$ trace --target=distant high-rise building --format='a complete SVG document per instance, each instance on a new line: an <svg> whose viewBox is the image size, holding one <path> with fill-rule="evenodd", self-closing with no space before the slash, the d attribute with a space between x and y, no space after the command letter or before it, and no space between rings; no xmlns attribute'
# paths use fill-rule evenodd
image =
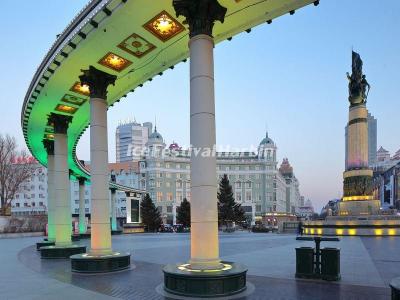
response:
<svg viewBox="0 0 400 300"><path fill-rule="evenodd" d="M369 166L371 166L375 164L377 160L377 120L374 116L369 113L368 114L367 118L368 134L368 162ZM346 125L345 130L345 168L347 169L347 165L348 157L347 159L348 149L348 125Z"/></svg>
<svg viewBox="0 0 400 300"><path fill-rule="evenodd" d="M116 130L116 162L128 162L137 161L141 158L141 154L148 140L149 135L152 131L152 122L146 122L142 124L135 122L130 122L123 124L119 125Z"/></svg>
<svg viewBox="0 0 400 300"><path fill-rule="evenodd" d="M377 120L374 116L369 113L368 114L367 120L368 128L368 162L370 166L374 164L376 162L377 156Z"/></svg>

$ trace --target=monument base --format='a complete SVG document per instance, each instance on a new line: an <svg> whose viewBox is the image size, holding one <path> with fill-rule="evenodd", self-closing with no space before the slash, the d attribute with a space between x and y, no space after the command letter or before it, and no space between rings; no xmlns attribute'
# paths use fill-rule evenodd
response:
<svg viewBox="0 0 400 300"><path fill-rule="evenodd" d="M87 253L75 255L71 256L71 269L73 272L86 273L105 273L119 271L130 268L130 253L123 253L115 252L108 255L91 255Z"/></svg>
<svg viewBox="0 0 400 300"><path fill-rule="evenodd" d="M55 244L55 242L52 242L45 240L41 242L37 242L36 245L36 250L39 251L41 247L52 246L56 245Z"/></svg>
<svg viewBox="0 0 400 300"><path fill-rule="evenodd" d="M347 236L400 236L400 216L396 215L368 215L364 216L330 216L321 221L304 221L304 234L309 235Z"/></svg>
<svg viewBox="0 0 400 300"><path fill-rule="evenodd" d="M86 246L74 245L71 245L67 246L50 246L42 247L40 248L41 256L42 259L52 259L69 258L73 255L86 252Z"/></svg>
<svg viewBox="0 0 400 300"><path fill-rule="evenodd" d="M227 296L243 292L246 288L246 277L247 269L244 265L228 262L221 262L224 266L224 268L220 270L197 270L189 269L189 264L167 265L163 268L164 278L164 290L169 293L181 296L192 297L205 297L210 298Z"/></svg>
<svg viewBox="0 0 400 300"><path fill-rule="evenodd" d="M357 200L353 200L351 201L343 201L339 202L339 215L342 216L364 216L379 215L380 213L380 201L378 200L363 200L355 201Z"/></svg>

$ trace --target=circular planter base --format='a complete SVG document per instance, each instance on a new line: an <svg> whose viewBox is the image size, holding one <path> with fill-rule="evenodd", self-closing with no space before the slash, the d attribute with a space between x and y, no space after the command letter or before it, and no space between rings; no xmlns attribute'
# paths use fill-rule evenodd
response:
<svg viewBox="0 0 400 300"><path fill-rule="evenodd" d="M41 247L40 250L41 254L41 258L46 259L51 259L68 258L72 255L73 255L86 252L86 246L75 245L72 245L68 246L51 246Z"/></svg>
<svg viewBox="0 0 400 300"><path fill-rule="evenodd" d="M75 255L71 256L71 269L73 272L86 273L100 273L113 272L122 270L130 268L130 253L123 253L115 252L109 255L99 256L91 255L87 253Z"/></svg>
<svg viewBox="0 0 400 300"><path fill-rule="evenodd" d="M205 271L191 270L187 268L188 264L174 265L167 265L163 268L164 278L164 288L166 292L181 296L192 297L223 297L243 292L246 288L246 278L247 268L240 264L228 262L222 262L224 265L224 269L220 270L209 270Z"/></svg>
<svg viewBox="0 0 400 300"><path fill-rule="evenodd" d="M36 250L39 251L41 247L52 246L56 245L55 244L55 242L45 241L41 241L43 242L37 242L36 245Z"/></svg>

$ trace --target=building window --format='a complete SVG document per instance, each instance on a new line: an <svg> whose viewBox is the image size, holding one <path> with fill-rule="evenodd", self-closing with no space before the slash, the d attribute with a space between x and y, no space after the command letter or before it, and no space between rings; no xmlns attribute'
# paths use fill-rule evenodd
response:
<svg viewBox="0 0 400 300"><path fill-rule="evenodd" d="M180 169L181 167L181 165L180 164L176 164L176 169Z"/></svg>
<svg viewBox="0 0 400 300"><path fill-rule="evenodd" d="M158 202L162 201L163 197L163 193L161 192L157 192L157 200Z"/></svg>
<svg viewBox="0 0 400 300"><path fill-rule="evenodd" d="M247 191L246 194L246 201L251 201L252 200L252 196L251 191Z"/></svg>
<svg viewBox="0 0 400 300"><path fill-rule="evenodd" d="M162 206L158 206L157 209L161 214L163 211L163 207Z"/></svg>
<svg viewBox="0 0 400 300"><path fill-rule="evenodd" d="M172 213L172 206L167 206L167 213Z"/></svg>
<svg viewBox="0 0 400 300"><path fill-rule="evenodd" d="M176 194L176 198L177 202L181 202L183 200L182 197L182 193L181 192L177 192Z"/></svg>
<svg viewBox="0 0 400 300"><path fill-rule="evenodd" d="M182 181L177 181L176 183L176 187L177 189L181 189L182 187Z"/></svg>
<svg viewBox="0 0 400 300"><path fill-rule="evenodd" d="M44 203L43 202L39 202L39 206L43 207L44 205Z"/></svg>
<svg viewBox="0 0 400 300"><path fill-rule="evenodd" d="M236 182L235 185L236 190L237 189L241 189L242 185L241 187L241 182Z"/></svg>
<svg viewBox="0 0 400 300"><path fill-rule="evenodd" d="M85 213L89 213L89 208L85 208Z"/></svg>
<svg viewBox="0 0 400 300"><path fill-rule="evenodd" d="M162 182L161 181L157 181L156 186L158 187L156 188L161 188L162 186Z"/></svg>
<svg viewBox="0 0 400 300"><path fill-rule="evenodd" d="M166 187L169 188L170 188L170 182L166 182Z"/></svg>
<svg viewBox="0 0 400 300"><path fill-rule="evenodd" d="M165 166L166 168L170 168L170 163L166 163Z"/></svg>
<svg viewBox="0 0 400 300"><path fill-rule="evenodd" d="M261 212L261 205L256 205L256 210L257 212Z"/></svg>
<svg viewBox="0 0 400 300"><path fill-rule="evenodd" d="M33 207L35 207L35 202L32 202L31 205Z"/></svg>
<svg viewBox="0 0 400 300"><path fill-rule="evenodd" d="M252 183L250 182L246 182L246 188L250 189L251 187L252 189Z"/></svg>
<svg viewBox="0 0 400 300"><path fill-rule="evenodd" d="M20 207L20 203L16 203L16 207Z"/></svg>
<svg viewBox="0 0 400 300"><path fill-rule="evenodd" d="M167 195L167 201L173 201L173 194L170 192L168 192Z"/></svg>
<svg viewBox="0 0 400 300"><path fill-rule="evenodd" d="M191 196L191 192L186 192L186 198L190 203Z"/></svg>
<svg viewBox="0 0 400 300"><path fill-rule="evenodd" d="M235 198L237 199L234 199L238 202L242 202L242 194L240 193L236 193L236 197Z"/></svg>

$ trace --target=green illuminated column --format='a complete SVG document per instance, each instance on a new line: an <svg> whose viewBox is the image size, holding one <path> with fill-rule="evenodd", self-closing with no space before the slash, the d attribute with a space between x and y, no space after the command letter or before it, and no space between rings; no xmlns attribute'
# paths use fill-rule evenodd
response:
<svg viewBox="0 0 400 300"><path fill-rule="evenodd" d="M216 143L215 118L214 73L213 51L214 43L212 32L215 20L224 21L226 9L219 4L217 0L203 1L174 1L173 3L177 15L183 15L189 25L190 37L189 45L190 53L190 141L197 153L204 153L208 150L211 155L196 155L194 151L191 152L191 256L190 263L192 269L212 269L221 268L219 253L218 224L216 171L216 157L212 154Z"/></svg>
<svg viewBox="0 0 400 300"><path fill-rule="evenodd" d="M85 178L81 178L83 177L79 178L79 233L81 234L86 233L87 229L86 224L85 201Z"/></svg>
<svg viewBox="0 0 400 300"><path fill-rule="evenodd" d="M71 117L52 113L49 118L50 123L54 125L54 169L55 191L55 197L56 201L55 214L56 246L67 246L71 244L72 224L70 192L69 171L67 157L68 159L68 141L67 132L69 124L73 118Z"/></svg>
<svg viewBox="0 0 400 300"><path fill-rule="evenodd" d="M108 74L90 66L88 70L83 70L83 74L79 77L82 85L88 85L90 90L90 127L91 173L91 249L90 253L93 255L104 255L112 253L110 222L109 190L108 161L107 117L107 109L108 107L106 98L108 85L115 84L116 76Z"/></svg>
<svg viewBox="0 0 400 300"><path fill-rule="evenodd" d="M116 189L111 189L111 229L114 231L118 230L117 229L116 209Z"/></svg>
<svg viewBox="0 0 400 300"><path fill-rule="evenodd" d="M50 140L42 140L47 153L47 188L48 192L47 197L47 201L48 229L47 227L48 235L48 241L55 242L56 238L56 233L54 221L55 213L55 197L54 174L54 141Z"/></svg>

